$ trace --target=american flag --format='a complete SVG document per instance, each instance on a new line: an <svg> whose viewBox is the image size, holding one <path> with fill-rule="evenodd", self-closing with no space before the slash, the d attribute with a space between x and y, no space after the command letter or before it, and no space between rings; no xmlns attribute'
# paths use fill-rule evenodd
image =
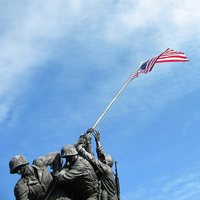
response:
<svg viewBox="0 0 200 200"><path fill-rule="evenodd" d="M143 73L147 74L146 73L150 72L153 68L155 64L155 63L172 62L184 62L189 61L185 55L185 54L181 52L177 52L169 48L168 49L159 55L154 57L151 59L150 59L141 65L140 67L133 76L132 79L132 80L137 77L139 76L139 74Z"/></svg>

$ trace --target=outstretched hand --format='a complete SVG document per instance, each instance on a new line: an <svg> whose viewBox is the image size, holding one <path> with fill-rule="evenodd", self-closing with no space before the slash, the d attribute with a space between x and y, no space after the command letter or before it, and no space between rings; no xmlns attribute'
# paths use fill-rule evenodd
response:
<svg viewBox="0 0 200 200"><path fill-rule="evenodd" d="M97 130L96 129L92 135L94 136L96 142L99 142L100 140L100 132Z"/></svg>
<svg viewBox="0 0 200 200"><path fill-rule="evenodd" d="M94 128L89 128L87 131L87 133L93 133L94 132Z"/></svg>

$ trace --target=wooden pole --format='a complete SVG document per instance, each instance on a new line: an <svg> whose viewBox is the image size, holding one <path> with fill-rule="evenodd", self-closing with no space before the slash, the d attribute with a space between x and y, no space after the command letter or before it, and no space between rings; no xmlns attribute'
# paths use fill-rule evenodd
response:
<svg viewBox="0 0 200 200"><path fill-rule="evenodd" d="M118 92L106 108L96 122L93 126L92 128L96 129L95 128L103 117L114 102L126 86L133 76L138 70L141 66L143 63L142 61L130 76Z"/></svg>

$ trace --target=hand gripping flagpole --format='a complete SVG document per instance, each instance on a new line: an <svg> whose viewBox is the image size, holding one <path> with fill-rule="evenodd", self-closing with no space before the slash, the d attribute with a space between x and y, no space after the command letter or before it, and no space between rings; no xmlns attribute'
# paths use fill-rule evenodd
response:
<svg viewBox="0 0 200 200"><path fill-rule="evenodd" d="M142 61L130 76L118 92L106 108L96 122L93 126L92 128L95 129L95 128L103 117L114 102L126 86L131 79L141 66L143 63Z"/></svg>

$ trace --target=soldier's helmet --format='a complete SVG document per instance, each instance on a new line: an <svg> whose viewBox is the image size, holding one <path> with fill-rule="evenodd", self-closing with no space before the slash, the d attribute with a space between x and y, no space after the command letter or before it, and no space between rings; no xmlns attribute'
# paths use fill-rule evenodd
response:
<svg viewBox="0 0 200 200"><path fill-rule="evenodd" d="M75 150L77 149L72 145L67 145L63 147L61 151L61 158L65 158L64 157L77 155L79 153Z"/></svg>
<svg viewBox="0 0 200 200"><path fill-rule="evenodd" d="M105 157L105 162L108 166L112 167L114 162L112 157L110 155L106 154Z"/></svg>
<svg viewBox="0 0 200 200"><path fill-rule="evenodd" d="M13 174L17 172L17 168L20 166L29 164L29 163L24 156L20 155L18 155L16 156L11 159L9 163L10 173Z"/></svg>

